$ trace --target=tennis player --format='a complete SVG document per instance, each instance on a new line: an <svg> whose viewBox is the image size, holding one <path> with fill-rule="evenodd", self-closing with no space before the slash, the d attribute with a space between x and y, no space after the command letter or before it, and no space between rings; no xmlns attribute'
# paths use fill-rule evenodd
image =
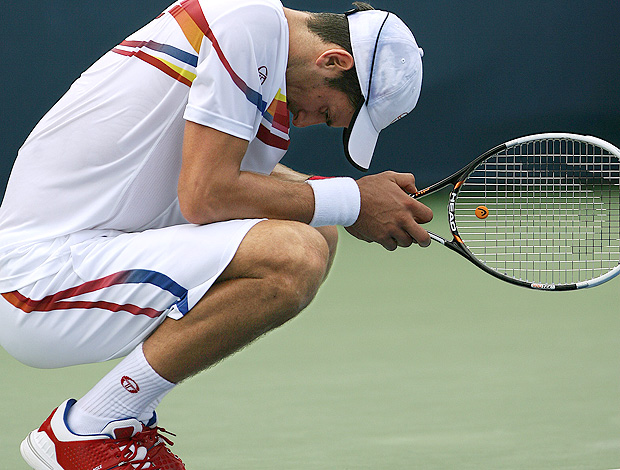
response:
<svg viewBox="0 0 620 470"><path fill-rule="evenodd" d="M415 108L422 81L421 52L411 32L396 15L361 4L346 15L302 12L285 8L278 0L180 0L94 63L40 121L19 151L0 211L0 343L12 356L32 367L51 368L125 358L83 397L65 401L21 443L21 452L27 463L37 470L184 469L184 464L166 446L171 443L157 424L156 406L174 387L298 314L312 300L329 269L337 242L336 224L363 240L378 243L389 249L431 242L421 225L432 218L430 209L405 194L416 190L413 175L389 172L359 178L310 179L278 164L289 146L289 117L299 127L322 123L344 128L345 153L356 167L368 169L380 130Z"/></svg>

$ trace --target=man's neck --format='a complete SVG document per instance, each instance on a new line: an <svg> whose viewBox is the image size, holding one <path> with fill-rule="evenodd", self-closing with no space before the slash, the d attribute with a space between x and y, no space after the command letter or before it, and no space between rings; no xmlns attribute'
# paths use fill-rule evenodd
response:
<svg viewBox="0 0 620 470"><path fill-rule="evenodd" d="M308 30L307 21L309 14L306 12L284 8L284 12L287 19L289 31L289 47L288 64L294 66L307 60L309 56L310 44L317 40L312 33Z"/></svg>

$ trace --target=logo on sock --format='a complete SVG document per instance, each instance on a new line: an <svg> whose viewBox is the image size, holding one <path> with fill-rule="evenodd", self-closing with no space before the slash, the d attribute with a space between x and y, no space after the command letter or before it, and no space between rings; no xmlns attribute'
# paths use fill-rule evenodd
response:
<svg viewBox="0 0 620 470"><path fill-rule="evenodd" d="M133 379L127 376L123 376L121 379L121 384L128 392L133 394L138 393L140 389L136 381Z"/></svg>

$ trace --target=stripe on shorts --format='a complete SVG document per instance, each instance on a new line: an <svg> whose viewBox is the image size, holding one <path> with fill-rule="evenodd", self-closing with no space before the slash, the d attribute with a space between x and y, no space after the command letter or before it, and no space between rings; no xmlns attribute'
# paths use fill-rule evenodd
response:
<svg viewBox="0 0 620 470"><path fill-rule="evenodd" d="M102 290L111 286L127 284L150 284L170 293L178 300L171 305L176 305L181 314L185 315L188 311L187 290L164 274L154 271L138 269L123 271L67 289L39 300L30 299L17 291L1 294L5 299L15 307L27 313L36 312L45 312L70 309L91 309L96 308L115 312L124 311L134 315L145 315L151 318L157 318L166 310L158 310L148 307L142 307L132 304L121 304L105 301L69 300L77 296Z"/></svg>

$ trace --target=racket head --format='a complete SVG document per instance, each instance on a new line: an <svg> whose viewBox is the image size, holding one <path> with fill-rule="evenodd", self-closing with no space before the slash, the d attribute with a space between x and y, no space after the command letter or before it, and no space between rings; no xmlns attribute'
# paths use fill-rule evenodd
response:
<svg viewBox="0 0 620 470"><path fill-rule="evenodd" d="M599 285L620 274L620 149L596 137L557 133L531 135L508 142L479 158L463 171L450 194L448 214L453 240L449 245L488 273L511 283L540 290L570 290Z"/></svg>

